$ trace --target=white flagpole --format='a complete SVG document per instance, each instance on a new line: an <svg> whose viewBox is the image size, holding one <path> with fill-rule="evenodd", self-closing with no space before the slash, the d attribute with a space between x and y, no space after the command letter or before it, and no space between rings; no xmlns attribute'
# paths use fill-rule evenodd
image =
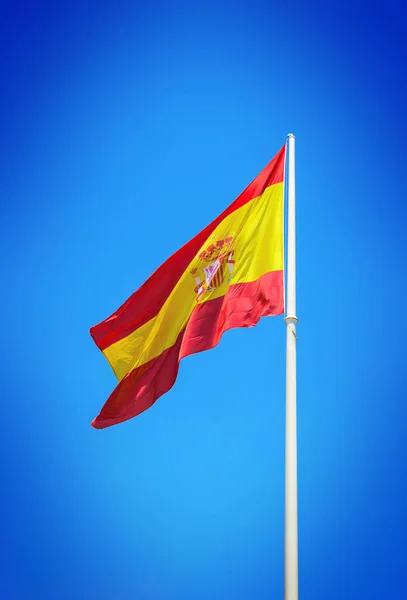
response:
<svg viewBox="0 0 407 600"><path fill-rule="evenodd" d="M296 273L295 240L295 138L293 134L289 134L287 139L288 161L288 210L287 275L286 336L286 434L285 457L285 555L284 600L298 600L298 524L297 501L297 434L296 401L296 324L298 320L296 316Z"/></svg>

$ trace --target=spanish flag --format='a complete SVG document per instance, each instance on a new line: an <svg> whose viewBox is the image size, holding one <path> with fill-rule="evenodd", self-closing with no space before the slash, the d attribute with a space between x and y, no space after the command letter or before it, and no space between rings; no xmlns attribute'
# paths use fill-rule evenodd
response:
<svg viewBox="0 0 407 600"><path fill-rule="evenodd" d="M134 417L150 407L175 384L181 358L213 348L227 329L255 326L261 317L282 314L284 310L283 271L283 198L285 145L265 168L225 211L161 265L147 280L116 312L90 330L91 336L110 364L119 382L104 405L100 413L91 423L94 428L106 428Z"/></svg>

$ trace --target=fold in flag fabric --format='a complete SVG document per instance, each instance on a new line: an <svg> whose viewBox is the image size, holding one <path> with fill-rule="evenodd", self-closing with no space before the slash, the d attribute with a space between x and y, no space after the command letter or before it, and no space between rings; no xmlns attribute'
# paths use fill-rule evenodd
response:
<svg viewBox="0 0 407 600"><path fill-rule="evenodd" d="M116 312L90 330L91 336L110 364L119 382L91 426L100 429L114 425L136 416L153 405L155 401L174 386L181 358L213 348L227 329L255 326L261 317L284 313L283 270L283 210L285 145L254 180L223 213L163 263L147 280Z"/></svg>

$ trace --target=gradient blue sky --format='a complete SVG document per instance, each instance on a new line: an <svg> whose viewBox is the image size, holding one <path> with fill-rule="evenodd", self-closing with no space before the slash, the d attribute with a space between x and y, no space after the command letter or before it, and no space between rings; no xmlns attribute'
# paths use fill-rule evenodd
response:
<svg viewBox="0 0 407 600"><path fill-rule="evenodd" d="M283 318L264 319L255 329L229 331L215 350L184 359L176 386L141 417L104 431L91 430L90 424L115 384L114 375L89 337L88 328L108 316L160 263L224 209L282 146L289 131L297 135L298 316L299 546L301 600L403 598L406 586L407 423L404 322L407 170L405 166L406 110L407 18L401 2L300 3L280 2L137 3L133 2L1 2L0 37L2 324L1 365L2 424L0 438L2 539L0 598L7 600L262 600L283 598L284 423L285 331Z"/></svg>

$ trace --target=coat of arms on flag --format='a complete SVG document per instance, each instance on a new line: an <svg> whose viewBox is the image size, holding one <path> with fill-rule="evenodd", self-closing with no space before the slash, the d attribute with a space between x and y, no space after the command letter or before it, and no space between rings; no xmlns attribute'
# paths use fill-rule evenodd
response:
<svg viewBox="0 0 407 600"><path fill-rule="evenodd" d="M191 270L191 274L194 276L195 286L194 290L197 295L197 302L206 293L220 287L227 277L228 284L232 278L233 269L235 262L233 258L234 251L232 246L234 237L230 235L213 243L204 250L198 256L198 266Z"/></svg>

